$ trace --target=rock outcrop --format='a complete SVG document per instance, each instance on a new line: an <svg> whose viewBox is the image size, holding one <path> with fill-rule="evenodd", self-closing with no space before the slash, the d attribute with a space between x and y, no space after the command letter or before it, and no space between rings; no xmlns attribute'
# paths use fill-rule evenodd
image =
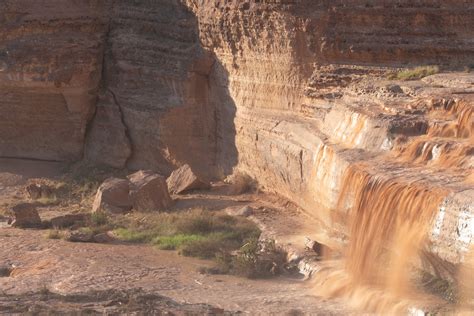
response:
<svg viewBox="0 0 474 316"><path fill-rule="evenodd" d="M76 1L65 1L7 0L2 2L0 16L0 136L0 157L9 157L61 161L76 161L82 159L87 124L93 116L96 100L96 94L101 78L105 35L107 27L104 15L104 2Z"/></svg>

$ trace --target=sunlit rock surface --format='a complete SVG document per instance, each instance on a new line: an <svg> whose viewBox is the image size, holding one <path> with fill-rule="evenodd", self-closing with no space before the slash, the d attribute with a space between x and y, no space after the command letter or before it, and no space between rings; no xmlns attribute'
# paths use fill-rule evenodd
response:
<svg viewBox="0 0 474 316"><path fill-rule="evenodd" d="M0 156L65 161L88 160L98 164L135 169L152 169L166 175L183 164L189 164L196 173L212 177L223 177L237 169L249 174L266 190L275 192L293 201L325 225L327 238L346 246L359 210L356 197L362 187L345 190L351 175L360 174L368 192L374 183L380 188L396 186L405 194L390 194L383 188L375 199L388 199L378 212L409 212L405 218L416 218L412 205L425 205L424 197L438 201L423 217L429 238L427 268L443 276L450 276L473 242L473 92L474 75L470 73L447 73L471 64L474 56L474 6L466 1L346 1L213 1L209 0L107 1L47 1L18 0L5 2L0 15ZM438 64L444 73L413 81L387 80L388 74L396 68L421 64ZM398 223L381 220L370 224L397 231ZM410 208L388 210L387 205L400 205L404 195ZM433 192L426 195L415 192Z"/></svg>

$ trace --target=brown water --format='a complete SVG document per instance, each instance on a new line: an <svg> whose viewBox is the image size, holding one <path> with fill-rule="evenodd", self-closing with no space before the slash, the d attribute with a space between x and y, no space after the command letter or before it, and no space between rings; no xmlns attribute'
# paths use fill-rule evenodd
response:
<svg viewBox="0 0 474 316"><path fill-rule="evenodd" d="M387 314L405 314L418 303L436 299L423 293L416 285L416 273L413 268L413 263L419 259L440 204L450 191L421 177L407 176L403 171L403 166L416 165L425 165L435 172L449 170L450 173L462 175L466 183L472 182L472 157L474 153L474 125L472 104L451 102L441 108L431 109L430 117L437 120L430 127L426 135L414 137L394 148L392 152L378 160L381 165L395 163L402 167L400 172L385 172L375 168L373 163L359 163L351 165L345 173L337 207L338 213L344 213L350 238L346 251L344 261L339 269L321 275L316 282L317 293L328 297L345 296L354 307L366 311ZM467 309L472 313L473 294L474 256L471 250L459 278L467 281L460 286L463 297L459 310L464 313Z"/></svg>
<svg viewBox="0 0 474 316"><path fill-rule="evenodd" d="M337 209L346 209L349 205L348 216L351 238L347 248L344 269L327 276L326 284L319 284L320 292L326 296L333 297L342 295L348 297L355 307L374 312L392 313L396 314L406 312L412 301L421 297L411 282L411 264L419 254L437 211L439 205L447 193L442 189L429 187L423 182L409 182L401 176L397 178L371 174L369 165L360 164L352 166L347 170Z"/></svg>

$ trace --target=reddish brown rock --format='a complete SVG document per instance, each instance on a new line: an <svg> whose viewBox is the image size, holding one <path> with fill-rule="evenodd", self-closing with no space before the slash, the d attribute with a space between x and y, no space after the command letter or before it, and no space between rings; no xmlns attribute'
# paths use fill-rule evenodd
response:
<svg viewBox="0 0 474 316"><path fill-rule="evenodd" d="M93 241L97 243L109 243L115 241L115 239L112 233L110 232L104 232L106 233L102 233L98 234L93 237Z"/></svg>
<svg viewBox="0 0 474 316"><path fill-rule="evenodd" d="M82 158L87 124L94 112L97 89L101 79L103 39L107 29L104 17L106 2L72 1L68 0L55 2L52 6L43 1L29 0L11 1L2 1L0 16L0 35L2 39L0 46L0 134L2 138L0 145L0 156L62 161L78 160Z"/></svg>
<svg viewBox="0 0 474 316"><path fill-rule="evenodd" d="M15 206L12 209L14 215L13 222L10 224L14 227L27 228L37 228L42 226L41 218L39 216L38 212L36 208L36 204L28 203L23 203Z"/></svg>
<svg viewBox="0 0 474 316"><path fill-rule="evenodd" d="M129 195L130 193L129 183L127 180L115 178L109 178L102 183L97 192L93 205L92 213L103 211L117 213L123 213L129 211L132 207L132 203Z"/></svg>
<svg viewBox="0 0 474 316"><path fill-rule="evenodd" d="M173 201L170 196L165 178L159 174L146 170L142 170L128 176L130 183L130 195L134 209L138 211L158 211L167 209L173 205Z"/></svg>
<svg viewBox="0 0 474 316"><path fill-rule="evenodd" d="M100 96L95 116L93 121L87 138L86 155L87 160L102 165L110 166L116 168L121 168L125 167L127 161L131 154L131 144L127 134L127 130L124 124L121 110L114 97L113 93L109 91L106 95Z"/></svg>
<svg viewBox="0 0 474 316"><path fill-rule="evenodd" d="M77 230L79 231L73 231L69 233L66 237L66 240L73 242L94 242L94 234L91 232L85 231L81 231Z"/></svg>
<svg viewBox="0 0 474 316"><path fill-rule="evenodd" d="M210 186L209 182L205 181L201 179L196 175L188 164L186 164L172 172L167 181L168 188L170 193L177 194L183 193L187 191L202 189L208 189Z"/></svg>

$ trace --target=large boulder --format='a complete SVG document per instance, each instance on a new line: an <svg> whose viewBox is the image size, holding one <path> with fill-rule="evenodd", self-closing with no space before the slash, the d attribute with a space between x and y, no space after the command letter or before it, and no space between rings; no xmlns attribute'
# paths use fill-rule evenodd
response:
<svg viewBox="0 0 474 316"><path fill-rule="evenodd" d="M28 203L22 203L13 207L12 209L14 217L11 223L12 227L29 228L37 228L42 226L42 222L40 217L36 208L36 204Z"/></svg>
<svg viewBox="0 0 474 316"><path fill-rule="evenodd" d="M165 178L161 175L148 170L142 170L128 176L130 183L130 195L134 209L138 211L148 211L165 210L173 205L173 201L170 196Z"/></svg>
<svg viewBox="0 0 474 316"><path fill-rule="evenodd" d="M196 175L188 164L186 164L181 167L173 171L167 180L168 190L169 188L170 193L177 194L183 193L187 191L201 189L208 189L210 186L209 182L205 181L201 179Z"/></svg>
<svg viewBox="0 0 474 316"><path fill-rule="evenodd" d="M123 179L113 178L109 178L104 181L99 188L96 194L93 206L92 212L100 212L102 211L114 213L124 213L130 211L132 207L132 202L130 198L130 192L129 181Z"/></svg>

